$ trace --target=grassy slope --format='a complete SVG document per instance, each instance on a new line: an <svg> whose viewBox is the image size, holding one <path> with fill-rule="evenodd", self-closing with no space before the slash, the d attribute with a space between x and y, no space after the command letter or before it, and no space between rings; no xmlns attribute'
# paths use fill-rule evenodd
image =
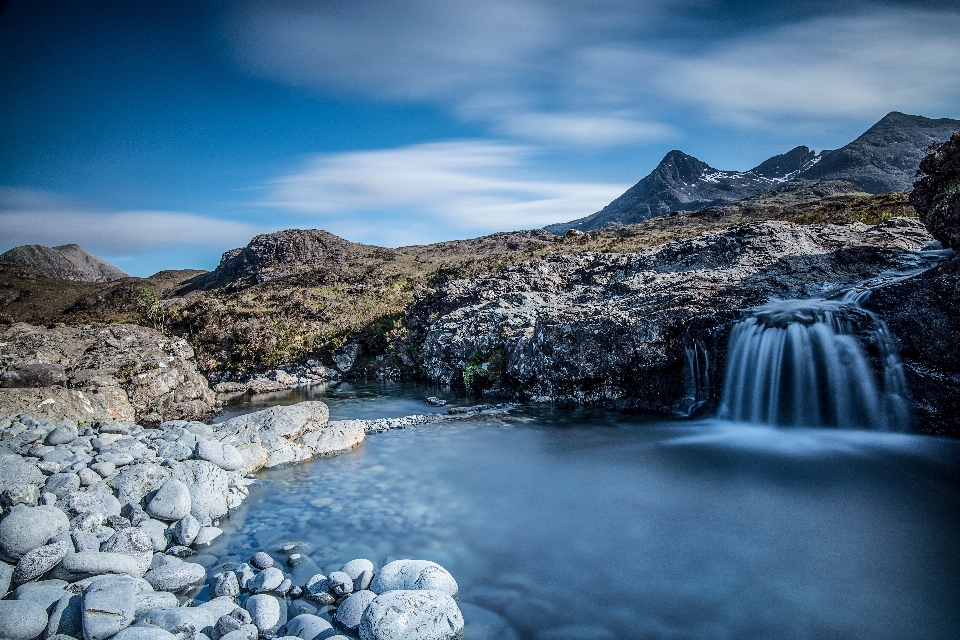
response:
<svg viewBox="0 0 960 640"><path fill-rule="evenodd" d="M420 293L447 280L490 273L515 263L559 253L596 252L630 252L738 224L775 219L807 224L854 222L877 223L888 217L915 215L904 193L869 196L847 183L826 183L769 193L732 205L670 215L631 225L558 238L542 231L505 232L474 239L388 249L348 243L343 262L332 267L314 269L238 289L192 290L190 280L201 271L166 271L146 279L130 278L111 283L95 284L48 280L11 265L0 264L0 299L19 297L0 308L0 320L36 322L138 321L161 326L192 341L198 353L198 363L203 370L253 371L313 356L325 360L349 339L361 340L370 354L384 354L400 367L404 357L393 349L402 344L406 331L402 322L403 311ZM378 365L370 355L359 364L368 371Z"/></svg>

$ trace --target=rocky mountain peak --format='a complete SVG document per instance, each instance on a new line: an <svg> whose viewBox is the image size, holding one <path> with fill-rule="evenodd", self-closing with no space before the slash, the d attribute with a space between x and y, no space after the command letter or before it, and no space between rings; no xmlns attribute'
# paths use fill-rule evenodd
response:
<svg viewBox="0 0 960 640"><path fill-rule="evenodd" d="M108 282L128 277L125 273L75 244L68 244L55 247L48 247L40 245L25 245L14 248L0 255L0 262L8 262L27 268L40 275L53 279L89 282Z"/></svg>
<svg viewBox="0 0 960 640"><path fill-rule="evenodd" d="M753 168L750 172L762 177L772 179L789 179L810 166L817 157L815 152L807 147L800 145L786 153L774 156Z"/></svg>

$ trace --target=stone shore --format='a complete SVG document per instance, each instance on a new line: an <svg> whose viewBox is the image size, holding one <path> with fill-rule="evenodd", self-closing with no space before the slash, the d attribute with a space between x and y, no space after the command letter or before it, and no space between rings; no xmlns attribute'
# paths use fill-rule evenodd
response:
<svg viewBox="0 0 960 640"><path fill-rule="evenodd" d="M247 498L256 471L338 454L362 444L366 434L509 409L509 405L484 406L454 415L411 416L397 419L329 421L327 406L320 401L261 410L210 426L199 421L169 420L152 429L132 422L87 425L20 414L0 420L0 639L169 640L252 640L286 636L310 640L334 637L451 639L463 636L464 622L456 601L457 583L445 569L428 561L398 560L377 569L368 559L356 558L328 576L310 571L309 550L293 544L256 553L248 562L224 564L203 551L223 533L218 525Z"/></svg>

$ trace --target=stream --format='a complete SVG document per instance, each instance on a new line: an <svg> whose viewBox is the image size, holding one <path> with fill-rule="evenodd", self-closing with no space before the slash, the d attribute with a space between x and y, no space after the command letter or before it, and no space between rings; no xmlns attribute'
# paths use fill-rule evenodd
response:
<svg viewBox="0 0 960 640"><path fill-rule="evenodd" d="M362 447L341 456L261 473L262 486L222 526L226 533L207 554L223 561L246 560L253 552L289 542L309 542L311 564L296 571L335 571L347 560L364 556L379 566L398 558L429 559L444 565L458 580L467 638L529 638L539 640L634 638L956 638L960 615L960 443L946 439L876 431L759 426L720 420L681 420L596 410L532 405L505 414L431 424L369 436ZM422 385L342 384L290 391L232 407L226 416L271 405L319 398L328 403L332 419L387 417L443 411L423 402L440 391Z"/></svg>

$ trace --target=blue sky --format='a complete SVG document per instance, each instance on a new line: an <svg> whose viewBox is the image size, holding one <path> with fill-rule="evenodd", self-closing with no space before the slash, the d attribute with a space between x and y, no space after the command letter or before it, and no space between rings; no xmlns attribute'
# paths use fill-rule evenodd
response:
<svg viewBox="0 0 960 640"><path fill-rule="evenodd" d="M135 276L170 268L214 268L222 251L245 244L254 234L295 227L325 229L354 241L393 246L467 237L570 220L595 212L653 169L666 152L676 147L722 169L746 169L802 143L818 150L843 146L892 109L932 117L960 117L960 11L955 2L789 2L490 0L180 2L10 0L0 12L0 252L19 244L79 244Z"/></svg>

